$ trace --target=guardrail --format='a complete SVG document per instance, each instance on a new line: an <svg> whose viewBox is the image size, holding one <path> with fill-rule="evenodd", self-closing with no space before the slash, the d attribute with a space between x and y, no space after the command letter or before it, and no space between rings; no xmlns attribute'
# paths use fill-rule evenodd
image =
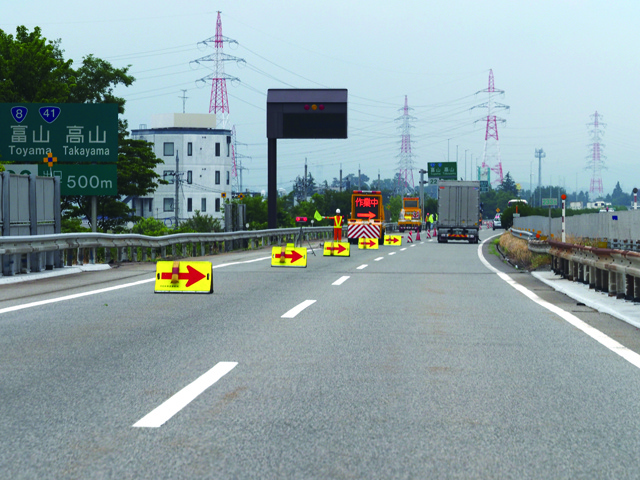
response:
<svg viewBox="0 0 640 480"><path fill-rule="evenodd" d="M529 250L535 253L542 254L548 254L550 246L546 240L540 240L536 238L536 234L532 232L525 230L516 229L512 227L510 230L511 234L516 237L528 240L528 246Z"/></svg>
<svg viewBox="0 0 640 480"><path fill-rule="evenodd" d="M640 302L640 253L635 251L612 248L604 248L578 245L552 240L537 240L532 232L511 228L511 235L528 240L530 250L537 253L549 253L552 258L551 269L557 274L568 280L580 282L587 285L594 290L606 293L610 296L635 302Z"/></svg>
<svg viewBox="0 0 640 480"><path fill-rule="evenodd" d="M155 237L133 234L74 233L61 234L0 237L0 259L2 263L1 275L13 275L17 273L35 272L68 266L74 263L95 263L98 258L105 263L129 261L144 261L170 257L203 256L239 248L255 249L264 246L293 242L298 239L301 231L300 227L294 228L214 233L186 233ZM327 238L333 233L333 226L327 227L303 227L301 241L306 241Z"/></svg>
<svg viewBox="0 0 640 480"><path fill-rule="evenodd" d="M631 251L575 245L556 241L548 240L552 257L552 268L554 272L569 280L581 282L598 291L602 291L613 297L640 302L640 253Z"/></svg>

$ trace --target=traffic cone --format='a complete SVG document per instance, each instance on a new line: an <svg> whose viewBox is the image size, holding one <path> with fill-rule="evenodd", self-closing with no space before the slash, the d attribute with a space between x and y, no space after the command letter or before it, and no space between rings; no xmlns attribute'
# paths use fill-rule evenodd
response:
<svg viewBox="0 0 640 480"><path fill-rule="evenodd" d="M420 234L420 230L418 229L417 231L417 235L416 240L419 241L421 240Z"/></svg>

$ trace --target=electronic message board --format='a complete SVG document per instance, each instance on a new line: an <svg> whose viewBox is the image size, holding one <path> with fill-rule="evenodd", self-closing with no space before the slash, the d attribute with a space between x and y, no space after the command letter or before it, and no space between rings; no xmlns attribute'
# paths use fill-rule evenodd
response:
<svg viewBox="0 0 640 480"><path fill-rule="evenodd" d="M298 139L318 139L347 138L347 89L269 89L267 99L267 138Z"/></svg>
<svg viewBox="0 0 640 480"><path fill-rule="evenodd" d="M377 219L381 218L380 211L381 206L380 201L381 196L378 194L356 194L353 199L353 213L352 218L366 220Z"/></svg>

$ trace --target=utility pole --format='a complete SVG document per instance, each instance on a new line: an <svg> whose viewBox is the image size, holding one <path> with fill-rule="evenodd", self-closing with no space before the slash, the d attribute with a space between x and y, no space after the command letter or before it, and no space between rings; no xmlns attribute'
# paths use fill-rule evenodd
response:
<svg viewBox="0 0 640 480"><path fill-rule="evenodd" d="M468 149L465 149L465 168L464 177L466 181L468 179L467 174L466 167L467 169L467 153Z"/></svg>
<svg viewBox="0 0 640 480"><path fill-rule="evenodd" d="M177 97L180 98L181 98L183 102L183 114L185 113L185 109L186 99L190 98L188 97L186 97L186 89L182 89L183 95L182 97Z"/></svg>
<svg viewBox="0 0 640 480"><path fill-rule="evenodd" d="M358 176L358 187L360 191L361 189L361 174L360 165L359 163Z"/></svg>
<svg viewBox="0 0 640 480"><path fill-rule="evenodd" d="M533 193L532 174L532 162L530 162L530 195L529 200L531 201L532 205L532 207L534 202L532 201L534 197L533 198Z"/></svg>
<svg viewBox="0 0 640 480"><path fill-rule="evenodd" d="M419 169L420 177L420 200L421 214L422 218L421 219L421 224L424 220L425 213L424 192L424 174L428 172L427 171L423 169Z"/></svg>
<svg viewBox="0 0 640 480"><path fill-rule="evenodd" d="M304 199L306 202L307 196L307 158L305 157L304 177L303 183L304 195Z"/></svg>
<svg viewBox="0 0 640 480"><path fill-rule="evenodd" d="M339 181L339 191L342 192L342 164L340 164Z"/></svg>
<svg viewBox="0 0 640 480"><path fill-rule="evenodd" d="M179 222L179 207L178 203L179 199L179 156L178 151L176 151L176 167L174 176L175 192L174 204L175 216L175 228L178 228Z"/></svg>
<svg viewBox="0 0 640 480"><path fill-rule="evenodd" d="M546 157L546 155L542 148L538 149L535 149L535 155L538 159L539 163L539 174L538 179L539 201L539 206L542 206L541 197L542 190L541 187L541 160Z"/></svg>

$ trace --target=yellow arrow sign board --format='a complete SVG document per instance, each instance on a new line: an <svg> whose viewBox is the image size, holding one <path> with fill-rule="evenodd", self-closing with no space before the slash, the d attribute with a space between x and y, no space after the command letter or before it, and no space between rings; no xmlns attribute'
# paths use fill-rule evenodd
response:
<svg viewBox="0 0 640 480"><path fill-rule="evenodd" d="M402 236L400 235L385 235L384 237L384 241L383 245L388 246L386 245L395 246L401 246L402 244Z"/></svg>
<svg viewBox="0 0 640 480"><path fill-rule="evenodd" d="M379 249L379 243L378 238L365 238L361 237L360 236L358 245L359 249Z"/></svg>
<svg viewBox="0 0 640 480"><path fill-rule="evenodd" d="M307 252L306 248L294 248L292 244L289 244L285 247L272 247L271 266L282 267L296 267L307 268Z"/></svg>
<svg viewBox="0 0 640 480"><path fill-rule="evenodd" d="M324 243L323 256L343 256L350 257L350 243L346 242L338 242L330 241Z"/></svg>
<svg viewBox="0 0 640 480"><path fill-rule="evenodd" d="M179 262L165 261L159 261L156 265L156 270L155 293L213 293L212 265L211 262L201 261L183 261Z"/></svg>

